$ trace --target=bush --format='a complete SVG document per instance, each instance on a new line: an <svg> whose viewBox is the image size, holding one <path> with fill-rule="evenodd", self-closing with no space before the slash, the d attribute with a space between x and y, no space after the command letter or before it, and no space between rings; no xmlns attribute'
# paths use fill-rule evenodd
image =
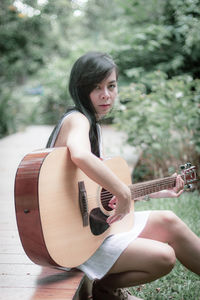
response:
<svg viewBox="0 0 200 300"><path fill-rule="evenodd" d="M72 104L71 98L68 92L68 80L70 67L68 67L69 61L65 60L66 59L55 58L44 68L38 72L37 77L41 80L36 84L41 84L43 88L44 92L41 98L40 102L39 115L38 113L37 123L48 124L55 124L66 111L67 107Z"/></svg>
<svg viewBox="0 0 200 300"><path fill-rule="evenodd" d="M177 165L189 161L196 164L200 155L200 126L199 122L200 118L200 80L193 80L189 75L178 76L171 79L167 79L166 74L159 71L145 75L140 83L133 83L128 86L121 89L120 95L120 99L117 117L117 122L119 127L127 132L128 136L128 141L131 145L142 148L142 156L139 163L140 169L135 169L139 180L142 175L143 179L167 175L173 172Z"/></svg>
<svg viewBox="0 0 200 300"><path fill-rule="evenodd" d="M0 102L0 138L6 135L10 134L14 132L18 129L21 122L21 120L17 117L19 112L21 108L21 104L19 100L18 101L14 95L13 95L12 91L9 87L4 85L4 87L1 87L0 90L1 97Z"/></svg>

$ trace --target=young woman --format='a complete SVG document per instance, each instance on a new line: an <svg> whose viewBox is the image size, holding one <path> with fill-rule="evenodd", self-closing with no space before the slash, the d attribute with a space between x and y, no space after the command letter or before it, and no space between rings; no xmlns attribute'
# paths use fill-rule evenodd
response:
<svg viewBox="0 0 200 300"><path fill-rule="evenodd" d="M177 258L182 264L195 273L200 275L200 240L172 211L146 211L134 213L134 226L131 231L120 234L109 236L92 256L86 262L79 266L93 282L92 296L94 300L130 300L138 299L123 288L150 282L165 275L171 271ZM69 149L72 161L88 176L94 181L114 195L109 204L114 210L114 214L106 219L109 225L120 220L130 212L131 193L129 189L102 161L101 138L98 121L110 111L114 104L117 94L117 67L111 58L106 54L94 52L89 52L78 59L72 69L69 84L69 91L76 106L64 116L53 132L48 143L48 147L56 147L65 146ZM170 197L179 197L183 191L183 180L177 175L175 189L162 191L149 195L153 198Z"/></svg>

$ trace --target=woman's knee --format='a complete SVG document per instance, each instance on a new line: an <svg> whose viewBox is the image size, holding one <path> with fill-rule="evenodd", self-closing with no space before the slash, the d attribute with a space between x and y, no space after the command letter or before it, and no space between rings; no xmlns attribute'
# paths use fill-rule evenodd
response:
<svg viewBox="0 0 200 300"><path fill-rule="evenodd" d="M174 235L176 235L178 232L183 226L181 219L177 216L174 212L166 210L167 211L162 211L160 214L160 222L163 227L170 233Z"/></svg>
<svg viewBox="0 0 200 300"><path fill-rule="evenodd" d="M167 273L172 270L176 262L176 256L174 251L172 247L167 244L164 244L166 245L161 248L163 249L160 249L159 253L157 257L158 257L158 262L157 260L158 266L159 267L160 267Z"/></svg>
<svg viewBox="0 0 200 300"><path fill-rule="evenodd" d="M154 245L152 245L151 250L150 257L149 255L150 261L150 263L148 271L152 274L152 276L158 277L163 276L169 273L173 268L176 262L176 256L174 251L172 247L166 243L162 243L154 241Z"/></svg>
<svg viewBox="0 0 200 300"><path fill-rule="evenodd" d="M162 212L161 210L161 215L162 221L168 225L173 224L179 222L179 218L177 216L173 211L167 210L163 210Z"/></svg>
<svg viewBox="0 0 200 300"><path fill-rule="evenodd" d="M162 210L160 211L152 211L149 218L148 222L146 226L140 235L140 237L145 238L149 238L151 239L160 241L171 244L171 242L175 239L177 235L180 231L183 226L182 227L182 222L176 215L176 214L171 211L167 210Z"/></svg>
<svg viewBox="0 0 200 300"><path fill-rule="evenodd" d="M152 222L151 225L156 229L166 229L167 232L172 231L173 231L179 227L182 226L182 222L180 218L172 211L168 210L162 210L160 211L154 211L152 212L151 221Z"/></svg>

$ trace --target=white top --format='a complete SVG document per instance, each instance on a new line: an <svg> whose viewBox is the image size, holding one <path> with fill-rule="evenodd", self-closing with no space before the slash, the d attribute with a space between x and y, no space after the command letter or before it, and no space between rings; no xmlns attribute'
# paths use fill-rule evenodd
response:
<svg viewBox="0 0 200 300"><path fill-rule="evenodd" d="M99 279L103 277L110 269L119 257L123 251L127 248L129 244L137 238L144 228L149 217L150 211L145 211L141 212L133 212L134 221L134 225L132 229L128 232L121 233L109 236L105 239L101 245L91 257L85 262L76 268L81 270L92 280L97 278ZM77 110L73 110L65 114L64 116L57 125L53 131L48 142L47 147L54 147L54 145L62 125L66 117ZM99 148L101 158L103 157L102 144L101 129L99 124L97 124L97 130L98 136L100 143L100 150ZM67 271L71 269L65 268L61 268Z"/></svg>

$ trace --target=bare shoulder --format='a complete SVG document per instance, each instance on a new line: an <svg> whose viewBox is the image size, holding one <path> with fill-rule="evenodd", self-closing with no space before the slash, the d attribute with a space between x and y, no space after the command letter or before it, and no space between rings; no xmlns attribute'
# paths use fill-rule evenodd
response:
<svg viewBox="0 0 200 300"><path fill-rule="evenodd" d="M55 146L65 146L69 137L69 135L77 136L82 134L83 135L88 135L89 129L90 127L88 119L81 113L77 111L70 114L65 118L62 125L56 141Z"/></svg>
<svg viewBox="0 0 200 300"><path fill-rule="evenodd" d="M67 125L71 127L71 126L74 127L84 126L89 127L89 121L86 117L86 116L81 113L77 111L72 113L64 120L63 125L67 124Z"/></svg>

